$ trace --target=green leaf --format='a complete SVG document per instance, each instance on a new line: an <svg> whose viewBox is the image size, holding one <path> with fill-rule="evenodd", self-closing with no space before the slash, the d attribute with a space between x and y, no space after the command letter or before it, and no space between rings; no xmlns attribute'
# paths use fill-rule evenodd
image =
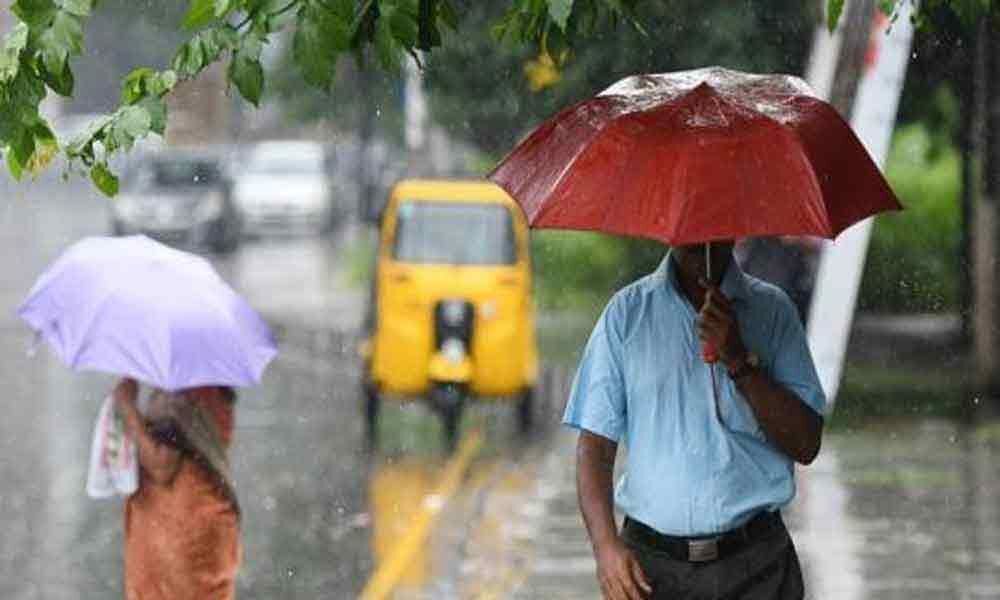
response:
<svg viewBox="0 0 1000 600"><path fill-rule="evenodd" d="M404 49L411 49L417 46L420 32L419 15L415 1L405 0L396 0L392 2L385 2L380 4L381 13L378 20L379 26L387 22L389 30L399 46Z"/></svg>
<svg viewBox="0 0 1000 600"><path fill-rule="evenodd" d="M91 145L96 140L103 137L103 132L113 121L115 117L108 115L103 115L88 124L84 131L71 140L66 147L67 154L72 157L77 157L86 152L86 148Z"/></svg>
<svg viewBox="0 0 1000 600"><path fill-rule="evenodd" d="M381 65L386 71L394 72L399 70L402 58L401 50L389 25L387 25L383 19L379 19L376 26L375 41L375 46L376 54Z"/></svg>
<svg viewBox="0 0 1000 600"><path fill-rule="evenodd" d="M51 76L56 77L61 76L69 57L79 55L83 48L83 30L80 18L66 11L58 11L52 19L51 24L39 37L37 43L40 50L45 68Z"/></svg>
<svg viewBox="0 0 1000 600"><path fill-rule="evenodd" d="M179 78L193 77L208 65L218 60L222 53L233 48L239 40L239 34L231 27L227 25L203 30L198 33L178 50L171 64L173 70Z"/></svg>
<svg viewBox="0 0 1000 600"><path fill-rule="evenodd" d="M155 96L160 97L172 91L178 82L178 77L176 72L172 70L166 70L161 72L147 82L149 93Z"/></svg>
<svg viewBox="0 0 1000 600"><path fill-rule="evenodd" d="M356 0L330 0L322 4L323 6L328 8L335 16L349 25L354 16Z"/></svg>
<svg viewBox="0 0 1000 600"><path fill-rule="evenodd" d="M548 8L548 12L553 21L561 30L566 31L566 27L573 8L573 0L547 0Z"/></svg>
<svg viewBox="0 0 1000 600"><path fill-rule="evenodd" d="M188 11L182 23L183 27L189 30L199 29L211 23L216 17L215 13L216 7L216 0L191 0Z"/></svg>
<svg viewBox="0 0 1000 600"><path fill-rule="evenodd" d="M75 79L68 61L64 61L61 72L57 73L53 73L46 68L42 71L42 76L46 84L56 93L64 97L71 97L75 86Z"/></svg>
<svg viewBox="0 0 1000 600"><path fill-rule="evenodd" d="M90 175L92 180L98 189L108 197L114 197L119 192L119 181L117 177L111 173L106 164L102 162L98 162L91 167Z"/></svg>
<svg viewBox="0 0 1000 600"><path fill-rule="evenodd" d="M324 89L328 89L332 83L334 63L330 56L319 50L322 46L321 31L316 23L310 21L301 22L293 37L293 59L307 82L312 85Z"/></svg>
<svg viewBox="0 0 1000 600"><path fill-rule="evenodd" d="M152 69L143 67L134 70L126 76L123 82L122 97L122 103L127 105L134 104L143 98L147 93L148 81L156 74Z"/></svg>
<svg viewBox="0 0 1000 600"><path fill-rule="evenodd" d="M234 7L236 0L214 0L214 16L216 19L220 19L227 15Z"/></svg>
<svg viewBox="0 0 1000 600"><path fill-rule="evenodd" d="M90 16L93 6L93 0L62 0L61 5L63 10L80 17L85 17Z"/></svg>
<svg viewBox="0 0 1000 600"><path fill-rule="evenodd" d="M303 7L298 14L298 22L293 40L293 59L308 83L322 89L328 89L332 83L338 54L350 48L352 34L350 17L343 14L343 8L330 10L319 4L311 4Z"/></svg>
<svg viewBox="0 0 1000 600"><path fill-rule="evenodd" d="M254 60L259 60L261 56L266 38L260 35L252 34L244 37L239 47L239 53L247 59Z"/></svg>
<svg viewBox="0 0 1000 600"><path fill-rule="evenodd" d="M261 63L257 60L238 52L230 64L228 75L231 82L235 84L241 95L254 106L259 106L263 85L263 71Z"/></svg>
<svg viewBox="0 0 1000 600"><path fill-rule="evenodd" d="M17 159L13 152L8 148L5 154L6 165L9 171L16 181L20 181L23 175L24 166Z"/></svg>
<svg viewBox="0 0 1000 600"><path fill-rule="evenodd" d="M149 114L150 120L150 131L159 135L163 136L165 133L167 118L167 108L166 103L161 97L148 97L138 104Z"/></svg>
<svg viewBox="0 0 1000 600"><path fill-rule="evenodd" d="M51 162L58 151L58 144L54 135L47 123L40 119L31 129L31 133L34 137L35 147L33 152L25 167L34 176L40 174Z"/></svg>
<svg viewBox="0 0 1000 600"><path fill-rule="evenodd" d="M12 32L5 36L4 44L0 53L0 82L8 82L16 77L20 68L21 54L27 45L28 41L29 27L21 22Z"/></svg>
<svg viewBox="0 0 1000 600"><path fill-rule="evenodd" d="M50 23L57 11L57 7L52 0L16 0L10 7L11 12L30 27L35 28L45 27Z"/></svg>
<svg viewBox="0 0 1000 600"><path fill-rule="evenodd" d="M35 139L33 134L29 128L21 125L14 136L9 143L6 152L7 165L11 173L17 180L21 179L26 168L35 150Z"/></svg>
<svg viewBox="0 0 1000 600"><path fill-rule="evenodd" d="M833 32L836 28L844 8L845 0L828 0L827 7L827 25L829 32Z"/></svg>
<svg viewBox="0 0 1000 600"><path fill-rule="evenodd" d="M450 0L439 0L438 7L438 18L449 28L454 31L458 29L459 18L455 9Z"/></svg>
<svg viewBox="0 0 1000 600"><path fill-rule="evenodd" d="M130 150L136 141L147 136L152 129L153 124L151 115L146 108L138 105L132 105L121 108L114 116L109 128L108 134L103 141L108 152L112 152L120 148Z"/></svg>

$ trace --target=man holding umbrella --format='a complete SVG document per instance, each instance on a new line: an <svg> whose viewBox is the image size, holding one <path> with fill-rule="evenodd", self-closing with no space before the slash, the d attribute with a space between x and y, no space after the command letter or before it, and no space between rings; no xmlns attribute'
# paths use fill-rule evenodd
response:
<svg viewBox="0 0 1000 600"><path fill-rule="evenodd" d="M567 108L541 125L504 159L490 176L519 202L533 227L587 230L659 240L673 248L656 271L616 293L597 323L582 357L563 421L578 430L577 479L580 505L594 549L602 591L608 599L671 598L796 599L804 597L801 569L779 512L794 498L794 463L809 464L820 450L825 400L795 307L783 291L743 273L732 257L733 241L761 236L802 235L833 238L856 221L901 206L851 128L799 78L783 75L756 75L713 67L694 71L628 77L594 97ZM626 516L620 533L614 520L612 489L613 470L618 444L625 444L627 461L613 498Z"/></svg>
<svg viewBox="0 0 1000 600"><path fill-rule="evenodd" d="M577 449L579 502L592 540L601 586L607 598L644 598L655 589L655 598L802 598L804 585L795 551L778 511L794 497L793 461L809 465L820 448L824 399L795 307L781 290L744 274L732 258L732 243L715 243L711 248L718 275L707 281L702 246L675 247L657 271L620 291L610 302L587 344L563 422L581 430ZM612 471L618 444L624 440L628 462L616 499L626 518L620 535L614 523L612 505ZM722 368L717 381L710 377L699 351L699 341L717 347Z"/></svg>

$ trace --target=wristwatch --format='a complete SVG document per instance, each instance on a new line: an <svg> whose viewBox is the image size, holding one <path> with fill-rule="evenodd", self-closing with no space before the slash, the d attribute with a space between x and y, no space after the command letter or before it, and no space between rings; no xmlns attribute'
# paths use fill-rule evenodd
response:
<svg viewBox="0 0 1000 600"><path fill-rule="evenodd" d="M735 381L740 379L752 373L759 365L759 357L755 354L748 351L744 355L739 366L734 370L730 370L729 373L730 377Z"/></svg>

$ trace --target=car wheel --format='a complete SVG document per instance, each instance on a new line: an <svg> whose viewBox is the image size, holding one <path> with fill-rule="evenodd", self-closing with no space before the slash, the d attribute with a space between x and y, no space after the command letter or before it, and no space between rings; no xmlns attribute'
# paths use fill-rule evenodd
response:
<svg viewBox="0 0 1000 600"><path fill-rule="evenodd" d="M222 221L214 229L214 234L211 243L211 248L214 252L222 254L232 253L238 248L240 240L240 233L235 223Z"/></svg>

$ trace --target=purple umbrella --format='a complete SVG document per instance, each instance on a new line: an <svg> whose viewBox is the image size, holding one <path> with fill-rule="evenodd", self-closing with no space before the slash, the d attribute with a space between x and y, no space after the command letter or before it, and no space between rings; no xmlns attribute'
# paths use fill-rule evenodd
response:
<svg viewBox="0 0 1000 600"><path fill-rule="evenodd" d="M227 285L205 259L162 245L142 235L122 238L92 237L79 241L63 253L38 280L17 313L49 344L62 361L75 370L92 370L133 377L152 386L171 391L207 385L243 387L259 383L264 368L278 351L267 324L242 298Z"/></svg>

